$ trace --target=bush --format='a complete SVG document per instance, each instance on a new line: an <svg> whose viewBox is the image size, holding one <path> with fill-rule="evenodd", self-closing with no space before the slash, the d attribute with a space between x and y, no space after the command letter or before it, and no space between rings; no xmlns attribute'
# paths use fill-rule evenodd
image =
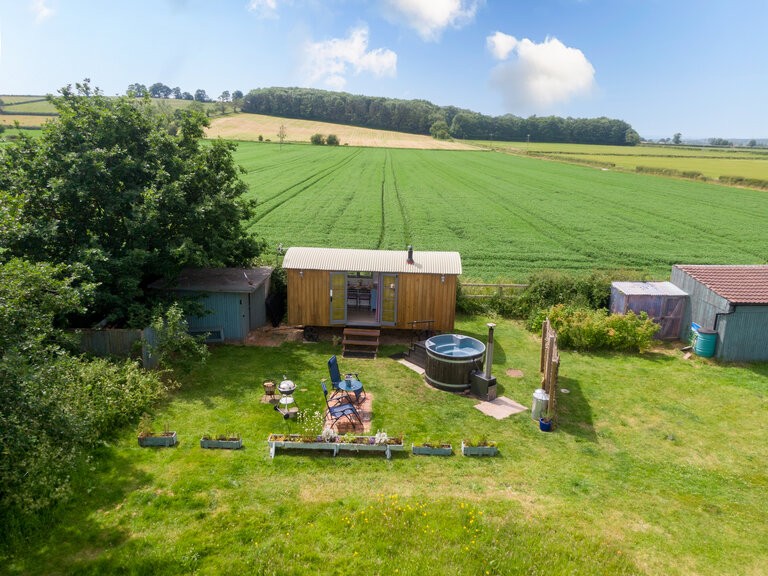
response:
<svg viewBox="0 0 768 576"><path fill-rule="evenodd" d="M273 269L270 280L270 290L265 302L267 315L273 327L278 327L283 319L287 310L287 281L285 269L279 266Z"/></svg>
<svg viewBox="0 0 768 576"><path fill-rule="evenodd" d="M338 137L334 134L329 134L327 138L326 139L326 144L329 146L338 146L340 143Z"/></svg>
<svg viewBox="0 0 768 576"><path fill-rule="evenodd" d="M610 299L610 286L615 273L601 272L594 272L587 276L573 276L554 271L544 271L532 275L529 279L529 285L519 298L516 306L518 314L522 317L529 317L540 309L562 304L581 306L595 309L608 307Z"/></svg>
<svg viewBox="0 0 768 576"><path fill-rule="evenodd" d="M471 298L464 295L461 285L457 283L457 311L469 314L497 314L503 317L527 319L529 323L534 322L542 309L545 314L547 309L557 304L575 305L593 309L605 308L609 307L611 282L618 279L627 281L648 279L643 273L623 270L603 271L595 271L588 275L569 275L556 271L546 270L530 275L528 287L519 295L507 296L494 296L487 298Z"/></svg>
<svg viewBox="0 0 768 576"><path fill-rule="evenodd" d="M739 176L724 176L719 176L719 181L726 184L756 188L763 189L768 189L768 180L764 180L753 178L747 178Z"/></svg>
<svg viewBox="0 0 768 576"><path fill-rule="evenodd" d="M558 304L550 308L545 314L537 314L536 321L529 324L530 329L540 330L544 319L548 317L552 326L558 333L558 345L564 349L589 350L605 349L627 351L644 351L651 347L654 334L661 328L643 312L638 315L631 311L624 315L609 315L606 309L593 310L585 307Z"/></svg>
<svg viewBox="0 0 768 576"><path fill-rule="evenodd" d="M155 342L149 342L150 356L156 358L158 367L165 369L179 369L183 371L188 371L194 363L204 363L211 354L204 342L205 336L194 337L188 333L188 324L184 316L184 312L180 305L174 303L164 312L159 312L154 315L151 325L155 334Z"/></svg>
<svg viewBox="0 0 768 576"><path fill-rule="evenodd" d="M134 420L145 410L164 396L166 389L158 374L145 371L134 361L115 363L102 359L86 360L80 357L62 355L36 364L34 372L3 372L4 387L0 388L0 424L3 456L0 460L0 516L17 518L19 529L25 518L66 498L70 490L70 476L89 448L112 436L117 429Z"/></svg>
<svg viewBox="0 0 768 576"><path fill-rule="evenodd" d="M324 145L325 143L325 139L323 135L322 134L316 133L311 136L310 140L311 144L316 145Z"/></svg>

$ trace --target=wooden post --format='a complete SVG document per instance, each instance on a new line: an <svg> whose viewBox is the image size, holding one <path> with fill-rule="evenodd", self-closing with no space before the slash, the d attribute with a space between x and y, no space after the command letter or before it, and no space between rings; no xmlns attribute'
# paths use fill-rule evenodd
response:
<svg viewBox="0 0 768 576"><path fill-rule="evenodd" d="M552 361L550 371L550 376L551 380L550 385L550 390L548 394L548 404L547 409L554 417L556 414L556 406L557 384L560 361L559 354Z"/></svg>

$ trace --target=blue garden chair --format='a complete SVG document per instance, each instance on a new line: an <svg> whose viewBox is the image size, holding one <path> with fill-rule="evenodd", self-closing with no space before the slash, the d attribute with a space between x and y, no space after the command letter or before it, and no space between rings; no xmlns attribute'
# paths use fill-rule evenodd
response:
<svg viewBox="0 0 768 576"><path fill-rule="evenodd" d="M333 391L332 391L330 399L340 403L346 402L346 393L339 388L342 379L338 364L337 358L334 354L328 361L329 374ZM357 373L344 373L344 379L354 378L354 380L360 381ZM359 399L360 392L359 390L356 395ZM338 398L338 396L342 396L344 398Z"/></svg>
<svg viewBox="0 0 768 576"><path fill-rule="evenodd" d="M333 428L341 418L347 418L352 424L354 426L356 425L355 420L359 423L362 428L363 425L362 420L358 412L355 408L353 404L349 403L331 404L328 397L328 390L324 380L320 382L321 384L327 408L326 416L330 416L330 428Z"/></svg>

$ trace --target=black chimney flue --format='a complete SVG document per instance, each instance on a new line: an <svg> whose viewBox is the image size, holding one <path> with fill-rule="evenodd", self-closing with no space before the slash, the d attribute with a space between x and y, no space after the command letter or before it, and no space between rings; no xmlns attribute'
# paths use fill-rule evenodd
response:
<svg viewBox="0 0 768 576"><path fill-rule="evenodd" d="M410 244L407 248L407 264L414 264L413 255L413 248Z"/></svg>

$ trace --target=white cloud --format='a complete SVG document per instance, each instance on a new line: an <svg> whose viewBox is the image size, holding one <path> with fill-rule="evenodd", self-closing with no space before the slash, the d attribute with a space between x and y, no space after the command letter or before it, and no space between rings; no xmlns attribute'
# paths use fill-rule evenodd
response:
<svg viewBox="0 0 768 576"><path fill-rule="evenodd" d="M350 31L348 38L341 38L318 42L308 42L304 47L304 66L305 74L308 84L322 83L333 89L342 89L346 84L346 78L349 73L358 74L368 72L378 76L395 76L397 64L397 54L391 50L380 48L368 50L368 42L369 30L364 24Z"/></svg>
<svg viewBox="0 0 768 576"><path fill-rule="evenodd" d="M538 44L526 38L521 40L497 31L493 36L487 37L487 47L495 58L504 61L493 70L491 78L491 85L500 92L507 110L517 114L546 111L556 105L565 103L576 97L589 94L595 86L595 69L585 56L579 49L568 47L555 38L546 38L544 42Z"/></svg>
<svg viewBox="0 0 768 576"><path fill-rule="evenodd" d="M517 46L518 42L516 38L510 35L498 31L492 36L487 37L486 43L488 48L496 59L501 60L506 60L511 51Z"/></svg>
<svg viewBox="0 0 768 576"><path fill-rule="evenodd" d="M248 10L255 13L258 17L266 19L274 19L278 18L278 0L249 0L248 5Z"/></svg>
<svg viewBox="0 0 768 576"><path fill-rule="evenodd" d="M35 15L35 19L37 22L41 22L53 16L54 12L55 11L46 5L46 0L32 0L30 7L32 11Z"/></svg>
<svg viewBox="0 0 768 576"><path fill-rule="evenodd" d="M437 41L445 28L450 27L459 28L473 20L477 10L484 0L385 0L386 13L391 20L415 29L421 38L426 41Z"/></svg>

